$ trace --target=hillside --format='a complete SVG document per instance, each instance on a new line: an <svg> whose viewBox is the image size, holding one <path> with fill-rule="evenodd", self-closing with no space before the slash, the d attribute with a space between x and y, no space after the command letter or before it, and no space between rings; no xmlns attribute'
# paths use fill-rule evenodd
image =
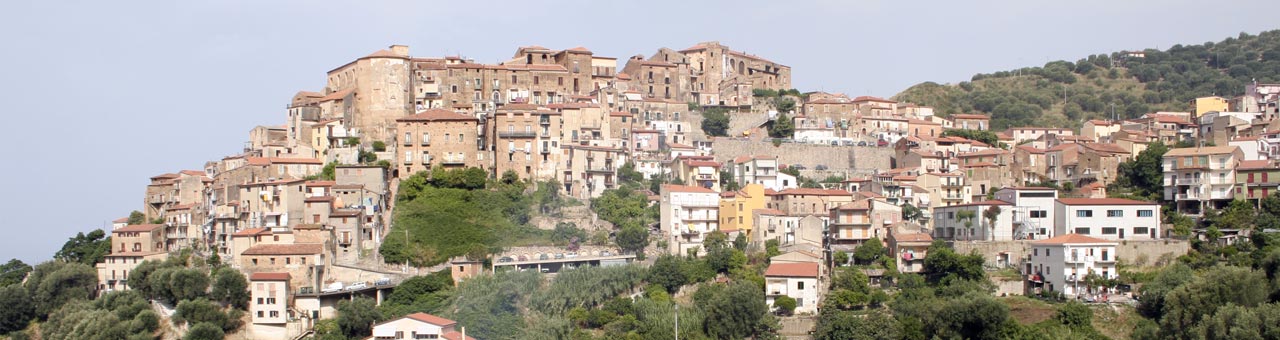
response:
<svg viewBox="0 0 1280 340"><path fill-rule="evenodd" d="M1230 98L1243 94L1246 85L1254 81L1261 83L1280 82L1280 29L1253 35L1242 33L1237 37L1198 45L1175 45L1166 50L1146 49L1143 57L1130 56L1123 52L1091 55L1075 61L1052 61L1043 66L974 75L970 81L944 85L928 82L915 85L894 96L895 100L931 106L940 114L981 113L992 115L992 126L996 129L1028 125L1078 128L1086 119L1111 117L1113 106L1115 115L1122 119L1137 117L1153 111L1187 111L1190 101L1196 97L1218 95Z"/></svg>

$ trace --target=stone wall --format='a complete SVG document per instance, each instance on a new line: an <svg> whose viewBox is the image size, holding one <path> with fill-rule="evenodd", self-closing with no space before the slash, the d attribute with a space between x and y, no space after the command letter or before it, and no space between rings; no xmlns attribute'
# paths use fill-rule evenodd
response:
<svg viewBox="0 0 1280 340"><path fill-rule="evenodd" d="M1165 265L1187 252L1190 248L1188 241L1170 239L1160 240L1137 240L1123 241L1118 244L1116 254L1119 261L1139 267L1156 267ZM952 243L953 248L959 253L965 254L975 251L982 255L988 267L1003 267L1009 265L1019 265L1030 251L1030 245L1032 241L966 241ZM1008 259L1009 263L1002 263L1004 259Z"/></svg>
<svg viewBox="0 0 1280 340"><path fill-rule="evenodd" d="M837 173L844 173L851 176L868 175L878 170L883 171L891 168L890 160L893 153L891 148L883 147L834 146L814 144L784 143L776 147L769 141L736 138L716 137L713 142L713 154L718 162L729 162L738 156L747 155L778 155L780 164L800 164L812 170L819 165L827 166L826 174Z"/></svg>

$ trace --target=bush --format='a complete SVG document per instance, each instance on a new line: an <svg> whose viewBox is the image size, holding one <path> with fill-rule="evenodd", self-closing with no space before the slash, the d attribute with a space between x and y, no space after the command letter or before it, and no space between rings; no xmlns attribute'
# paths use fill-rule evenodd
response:
<svg viewBox="0 0 1280 340"><path fill-rule="evenodd" d="M219 340L224 339L225 334L219 326L212 323L204 322L191 327L183 339L186 340Z"/></svg>
<svg viewBox="0 0 1280 340"><path fill-rule="evenodd" d="M775 298L773 306L777 308L777 312L782 315L792 315L796 307L796 300L786 295Z"/></svg>

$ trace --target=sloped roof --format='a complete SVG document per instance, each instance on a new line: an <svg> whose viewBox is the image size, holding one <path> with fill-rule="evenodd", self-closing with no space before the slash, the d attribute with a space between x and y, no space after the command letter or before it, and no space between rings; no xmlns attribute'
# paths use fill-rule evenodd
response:
<svg viewBox="0 0 1280 340"><path fill-rule="evenodd" d="M323 245L319 244L257 244L245 250L241 255L304 255L319 254L323 252Z"/></svg>
<svg viewBox="0 0 1280 340"><path fill-rule="evenodd" d="M434 108L416 114L396 119L399 122L424 121L479 121L475 117L442 109Z"/></svg>
<svg viewBox="0 0 1280 340"><path fill-rule="evenodd" d="M774 263L769 266L765 273L766 277L772 276L777 277L813 277L815 278L819 276L819 263L806 262L808 263Z"/></svg>
<svg viewBox="0 0 1280 340"><path fill-rule="evenodd" d="M252 273L249 279L252 281L288 281L291 277L289 273L279 272L261 272L257 273Z"/></svg>
<svg viewBox="0 0 1280 340"><path fill-rule="evenodd" d="M679 185L675 184L662 184L662 190L669 192L678 192L701 193L716 193L715 191L708 188L701 187L695 186Z"/></svg>
<svg viewBox="0 0 1280 340"><path fill-rule="evenodd" d="M1060 198L1056 200L1066 205L1154 205L1157 203L1119 198Z"/></svg>
<svg viewBox="0 0 1280 340"><path fill-rule="evenodd" d="M162 224L144 224L140 225L129 225L115 230L112 232L146 232L154 230L158 228L162 228L165 226Z"/></svg>
<svg viewBox="0 0 1280 340"><path fill-rule="evenodd" d="M1108 243L1116 243L1114 242L1108 241L1087 236L1073 233L1058 236L1051 238L1032 242L1033 244L1040 245L1079 244Z"/></svg>

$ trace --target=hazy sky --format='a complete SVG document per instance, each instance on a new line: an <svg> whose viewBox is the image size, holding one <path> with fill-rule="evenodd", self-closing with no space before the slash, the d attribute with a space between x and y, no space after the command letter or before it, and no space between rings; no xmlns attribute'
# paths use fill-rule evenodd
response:
<svg viewBox="0 0 1280 340"><path fill-rule="evenodd" d="M254 125L282 124L290 96L298 90L321 90L326 71L391 44L409 44L413 56L463 55L485 63L510 58L517 46L536 44L556 49L584 46L603 56L650 55L660 47L684 48L710 39L793 67L793 85L802 90L840 91L852 95L890 96L921 81L954 82L968 79L970 75L1125 49L1166 48L1177 43L1196 44L1275 28L1272 1L1123 1L632 1L417 1L324 3L316 1L224 1L214 2L7 1L0 15L0 62L9 65L0 82L6 137L14 144L0 149L0 173L10 193L0 196L0 223L7 236L0 238L0 261L13 257L32 263L47 260L75 232L92 230L142 207L148 177L184 169L200 169L205 161L237 153Z"/></svg>

